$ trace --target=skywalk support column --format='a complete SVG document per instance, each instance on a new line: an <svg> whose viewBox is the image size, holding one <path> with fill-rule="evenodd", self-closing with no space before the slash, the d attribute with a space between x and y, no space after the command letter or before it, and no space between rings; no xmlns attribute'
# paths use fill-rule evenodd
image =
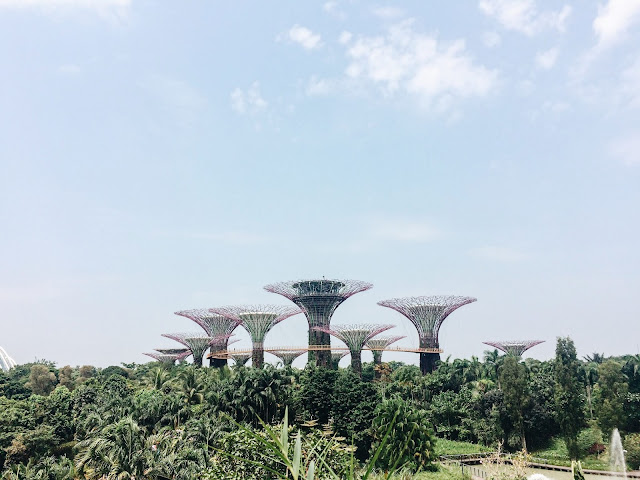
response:
<svg viewBox="0 0 640 480"><path fill-rule="evenodd" d="M477 298L470 297L447 295L440 296L429 296L397 298L378 302L379 305L396 310L410 320L417 329L419 337L419 347L426 349L439 349L438 335L440 327L446 318L454 311L464 305L477 301ZM420 352L420 368L423 375L434 371L440 358L440 353Z"/></svg>
<svg viewBox="0 0 640 480"><path fill-rule="evenodd" d="M277 283L265 286L265 290L284 296L300 307L307 318L309 326L309 350L308 359L310 363L315 362L317 366L331 367L331 353L330 349L331 343L330 334L323 329L330 327L331 318L337 307L348 298L355 294L372 288L371 284L364 282L352 280L339 280L315 279ZM323 347L315 352L312 347ZM314 327L323 327L318 330Z"/></svg>

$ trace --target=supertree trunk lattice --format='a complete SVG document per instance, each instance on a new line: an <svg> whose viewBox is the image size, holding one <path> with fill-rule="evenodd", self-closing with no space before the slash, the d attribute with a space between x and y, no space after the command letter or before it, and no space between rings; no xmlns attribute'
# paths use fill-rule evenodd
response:
<svg viewBox="0 0 640 480"><path fill-rule="evenodd" d="M454 311L460 307L476 301L476 298L462 296L445 295L441 296L429 296L397 298L378 302L379 305L393 309L402 314L412 322L418 331L420 348L429 349L439 349L438 335L440 327L446 318ZM434 371L440 358L440 353L420 352L420 368L423 375Z"/></svg>
<svg viewBox="0 0 640 480"><path fill-rule="evenodd" d="M178 333L162 334L162 336L176 341L184 345L190 349L193 356L193 362L195 366L200 367L202 366L202 362L205 351L209 348L212 342L218 340L218 337L210 337L204 332L191 332L187 333Z"/></svg>
<svg viewBox="0 0 640 480"><path fill-rule="evenodd" d="M240 323L236 321L220 315L212 313L207 309L192 309L174 312L177 315L185 317L195 322L211 337L215 337L227 335L231 335ZM227 358L218 358L212 355L218 352L227 350L228 344L226 340L222 341L213 343L210 348L211 357L209 355L210 366L217 368L221 368L227 365Z"/></svg>
<svg viewBox="0 0 640 480"><path fill-rule="evenodd" d="M264 361L264 339L272 327L289 317L296 314L301 313L300 309L293 307L288 307L273 305L255 305L253 306L230 306L210 309L210 312L222 315L239 322L248 332L252 341L252 365L257 368L262 368Z"/></svg>
<svg viewBox="0 0 640 480"><path fill-rule="evenodd" d="M281 360L284 367L286 368L291 367L294 360L305 353L307 352L303 350L269 350L269 352L277 357Z"/></svg>
<svg viewBox="0 0 640 480"><path fill-rule="evenodd" d="M347 351L332 351L331 354L331 367L334 371L339 369L339 362L340 362L342 358L343 358L350 353Z"/></svg>
<svg viewBox="0 0 640 480"><path fill-rule="evenodd" d="M309 325L309 347L322 346L326 349L318 350L310 349L308 358L310 363L314 363L319 366L329 367L331 363L330 347L331 343L330 335L325 330L313 328L318 327L328 328L330 326L331 318L337 307L348 298L355 294L372 288L372 284L354 280L338 280L315 279L307 280L291 281L271 284L264 287L267 291L279 294L289 299L301 308L307 318Z"/></svg>
<svg viewBox="0 0 640 480"><path fill-rule="evenodd" d="M533 347L544 342L543 340L533 340L525 341L517 340L515 341L508 341L486 342L482 342L485 344L491 346L500 350L508 354L513 355L517 357L521 357L524 352Z"/></svg>
<svg viewBox="0 0 640 480"><path fill-rule="evenodd" d="M349 349L351 357L351 368L361 377L362 371L361 352L366 343L372 338L381 333L389 329L394 327L394 325L368 325L336 325L333 327L315 327L313 328L327 333L334 336L346 344Z"/></svg>

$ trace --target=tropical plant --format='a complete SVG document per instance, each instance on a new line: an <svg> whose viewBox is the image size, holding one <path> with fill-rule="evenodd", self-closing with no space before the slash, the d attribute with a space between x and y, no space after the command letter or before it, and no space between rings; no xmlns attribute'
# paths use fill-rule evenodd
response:
<svg viewBox="0 0 640 480"><path fill-rule="evenodd" d="M394 397L381 403L376 409L371 431L373 440L371 456L378 450L384 438L387 437L387 448L381 451L376 462L376 466L386 471L395 465L402 465L403 469L413 472L421 470L433 469L435 457L435 437L426 411L418 409L408 402L398 397Z"/></svg>

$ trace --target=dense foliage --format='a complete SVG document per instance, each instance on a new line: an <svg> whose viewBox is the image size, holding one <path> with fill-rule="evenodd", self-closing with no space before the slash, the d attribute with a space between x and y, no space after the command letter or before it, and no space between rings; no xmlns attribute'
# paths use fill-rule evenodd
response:
<svg viewBox="0 0 640 480"><path fill-rule="evenodd" d="M254 435L265 435L261 420L274 426L282 422L288 407L292 437L300 430L304 455L309 455L314 445L324 445L331 453L326 457L336 470L354 454L356 462L368 462L390 426L387 448L375 463L382 471L399 459L405 470L431 469L438 437L447 442L468 441L494 448L499 442L506 450L541 449L563 438L570 455L577 458L604 451L613 427L619 428L632 465L640 463L640 355L609 358L595 354L580 360L570 339L559 339L555 358L549 361L523 360L488 351L483 359L443 361L435 372L423 377L417 367L396 363L384 364L376 376L372 365L364 365L362 379L348 369L337 370L309 367L305 369L197 368L187 365L164 367L155 363L98 369L88 366L59 368L47 361L19 366L0 376L0 462L4 470L2 478L172 479L209 478L270 478L259 473L260 465L278 468L277 460L267 456ZM257 463L230 458L229 453Z"/></svg>

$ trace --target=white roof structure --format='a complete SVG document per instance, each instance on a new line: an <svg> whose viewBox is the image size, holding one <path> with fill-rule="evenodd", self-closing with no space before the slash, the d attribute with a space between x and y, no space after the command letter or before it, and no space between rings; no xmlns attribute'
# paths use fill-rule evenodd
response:
<svg viewBox="0 0 640 480"><path fill-rule="evenodd" d="M10 357L2 347L0 347L0 368L5 372L16 366L16 362Z"/></svg>

